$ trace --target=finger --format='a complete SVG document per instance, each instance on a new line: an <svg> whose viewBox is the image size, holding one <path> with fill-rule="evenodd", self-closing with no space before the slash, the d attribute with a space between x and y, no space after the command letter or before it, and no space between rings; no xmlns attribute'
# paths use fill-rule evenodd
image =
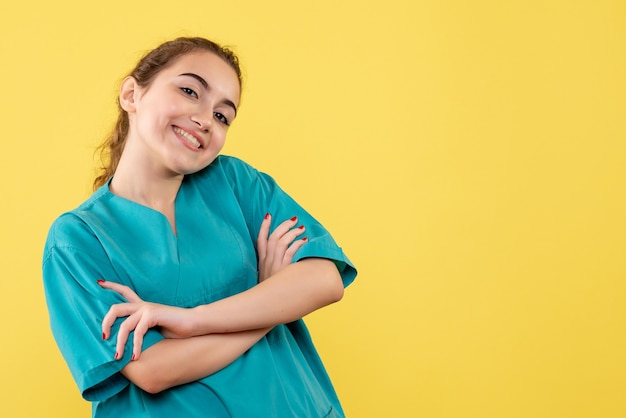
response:
<svg viewBox="0 0 626 418"><path fill-rule="evenodd" d="M287 250L297 237L305 232L305 227L302 225L296 228L293 228L285 233L279 240L274 248L274 253L273 257L275 261L276 260L282 261L283 258Z"/></svg>
<svg viewBox="0 0 626 418"><path fill-rule="evenodd" d="M273 268L275 272L285 267L291 263L295 254L300 247L306 243L306 239L302 240L295 240L295 233L286 234L276 248L274 256L274 261ZM298 230L297 236L304 232L302 230Z"/></svg>
<svg viewBox="0 0 626 418"><path fill-rule="evenodd" d="M125 320L124 320L120 326L118 333L115 356L114 357L116 361L122 358L124 354L126 342L128 341L128 337L131 331L134 330L139 320L140 315L137 313L130 316Z"/></svg>
<svg viewBox="0 0 626 418"><path fill-rule="evenodd" d="M275 230L271 234L269 239L276 238L280 238L297 224L297 218L298 217L294 216L278 225Z"/></svg>
<svg viewBox="0 0 626 418"><path fill-rule="evenodd" d="M303 224L299 226L291 229L283 235L283 236L280 241L285 242L289 245L299 236L303 234L305 232L305 228Z"/></svg>
<svg viewBox="0 0 626 418"><path fill-rule="evenodd" d="M118 293L123 297L129 302L138 302L143 301L130 287L113 282L109 281L102 280L98 280L98 284L103 288L112 290Z"/></svg>
<svg viewBox="0 0 626 418"><path fill-rule="evenodd" d="M129 303L123 303L121 304L112 305L111 307L103 319L102 324L102 335L103 339L107 339L110 335L111 328L118 317L123 317L128 316L134 313L137 309L137 305Z"/></svg>
<svg viewBox="0 0 626 418"><path fill-rule="evenodd" d="M261 224L257 241L257 250L259 258L261 259L265 258L266 254L267 244L268 238L271 222L271 216L268 212L264 218Z"/></svg>
<svg viewBox="0 0 626 418"><path fill-rule="evenodd" d="M149 322L144 315L135 328L133 339L133 354L131 358L132 362L138 360L141 354L143 341L145 335L150 327L149 326Z"/></svg>
<svg viewBox="0 0 626 418"><path fill-rule="evenodd" d="M267 254L273 254L277 245L281 238L295 226L297 222L297 217L294 216L290 219L283 222L273 231L269 237L267 247Z"/></svg>
<svg viewBox="0 0 626 418"><path fill-rule="evenodd" d="M291 264L293 260L293 258L296 252L304 245L308 242L307 238L305 236L305 238L298 240L295 241L287 250L283 258L283 265Z"/></svg>

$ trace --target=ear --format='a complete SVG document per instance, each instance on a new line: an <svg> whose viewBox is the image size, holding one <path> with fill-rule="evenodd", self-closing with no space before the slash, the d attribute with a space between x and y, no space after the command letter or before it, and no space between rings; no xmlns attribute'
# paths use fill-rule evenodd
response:
<svg viewBox="0 0 626 418"><path fill-rule="evenodd" d="M131 113L136 110L136 99L138 96L139 90L139 86L136 80L132 77L128 76L121 82L119 97L119 101L121 108L127 112Z"/></svg>

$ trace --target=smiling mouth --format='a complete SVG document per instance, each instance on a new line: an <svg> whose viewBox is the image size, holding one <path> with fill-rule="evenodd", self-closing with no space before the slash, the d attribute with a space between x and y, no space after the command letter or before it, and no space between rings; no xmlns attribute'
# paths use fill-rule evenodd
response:
<svg viewBox="0 0 626 418"><path fill-rule="evenodd" d="M178 127L174 126L173 128L174 132L178 134L181 137L188 143L196 148L200 148L201 147L201 143L192 135Z"/></svg>

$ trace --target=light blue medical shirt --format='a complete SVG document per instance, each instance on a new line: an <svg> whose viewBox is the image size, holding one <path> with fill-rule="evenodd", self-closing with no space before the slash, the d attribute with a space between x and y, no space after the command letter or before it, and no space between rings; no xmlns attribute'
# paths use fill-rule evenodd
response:
<svg viewBox="0 0 626 418"><path fill-rule="evenodd" d="M354 279L357 271L328 232L269 177L236 158L221 155L205 170L185 177L175 201L177 235L174 235L167 218L159 212L112 194L107 183L78 208L59 217L50 228L43 259L44 288L54 337L84 398L93 402L93 417L233 417L237 418L280 417L344 417L343 412L332 385L302 320L277 326L249 350L226 368L202 379L155 394L144 392L125 378L119 371L129 362L132 351L132 335L126 346L123 359L113 360L119 319L106 342L101 337L101 321L112 304L125 302L118 293L100 288L96 280L103 279L131 286L143 300L180 307L192 307L209 303L241 292L258 284L255 244L261 223L267 211L273 215L273 228L286 219L297 216L299 225L305 225L308 242L296 254L296 260L308 257L320 257L334 260L347 287ZM143 350L164 339L158 331L150 329L145 337Z"/></svg>

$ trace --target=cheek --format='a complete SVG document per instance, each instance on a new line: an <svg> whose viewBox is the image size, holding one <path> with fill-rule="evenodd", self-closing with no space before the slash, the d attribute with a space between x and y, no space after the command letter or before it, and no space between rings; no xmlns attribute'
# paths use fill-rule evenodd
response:
<svg viewBox="0 0 626 418"><path fill-rule="evenodd" d="M167 123L169 119L179 111L176 105L170 102L162 100L160 101L154 101L148 104L150 106L145 106L139 114L144 122L144 124L152 124L154 128L158 128Z"/></svg>
<svg viewBox="0 0 626 418"><path fill-rule="evenodd" d="M165 110L164 108L165 113L172 115L174 115L178 114L183 111L181 110L182 106L173 101L167 101L164 105Z"/></svg>
<svg viewBox="0 0 626 418"><path fill-rule="evenodd" d="M157 111L155 114L156 118L163 123L169 123L170 120L179 117L182 111L179 105L176 104L169 101L163 101L156 107Z"/></svg>
<svg viewBox="0 0 626 418"><path fill-rule="evenodd" d="M164 97L156 98L152 100L151 107L155 113L161 117L170 116L174 116L178 114L183 111L183 105L176 100L176 97L168 96Z"/></svg>
<svg viewBox="0 0 626 418"><path fill-rule="evenodd" d="M226 138L226 131L218 131L220 132L215 132L213 135L211 147L212 148L219 153L225 144Z"/></svg>

